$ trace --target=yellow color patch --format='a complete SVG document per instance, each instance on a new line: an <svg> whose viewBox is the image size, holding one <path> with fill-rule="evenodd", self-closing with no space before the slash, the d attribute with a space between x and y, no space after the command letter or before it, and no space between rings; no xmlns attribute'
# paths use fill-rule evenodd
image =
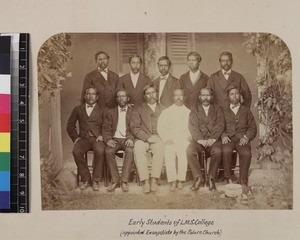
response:
<svg viewBox="0 0 300 240"><path fill-rule="evenodd" d="M0 152L10 152L10 133L0 133Z"/></svg>

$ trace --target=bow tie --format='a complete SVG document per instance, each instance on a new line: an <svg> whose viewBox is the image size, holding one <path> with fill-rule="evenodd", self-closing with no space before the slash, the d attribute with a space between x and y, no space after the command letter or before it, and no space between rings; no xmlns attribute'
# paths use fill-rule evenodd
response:
<svg viewBox="0 0 300 240"><path fill-rule="evenodd" d="M231 109L233 109L240 106L240 104L234 106L232 106Z"/></svg>
<svg viewBox="0 0 300 240"><path fill-rule="evenodd" d="M228 72L224 72L224 76L225 75L229 76L230 74L229 70Z"/></svg>
<svg viewBox="0 0 300 240"><path fill-rule="evenodd" d="M93 108L93 105L87 105L87 108Z"/></svg>
<svg viewBox="0 0 300 240"><path fill-rule="evenodd" d="M165 75L164 77L160 77L160 80L166 80L167 79Z"/></svg>
<svg viewBox="0 0 300 240"><path fill-rule="evenodd" d="M99 71L100 73L103 72L107 73L109 71L106 69L101 69L100 67Z"/></svg>
<svg viewBox="0 0 300 240"><path fill-rule="evenodd" d="M126 112L126 108L122 108L121 107L120 112Z"/></svg>

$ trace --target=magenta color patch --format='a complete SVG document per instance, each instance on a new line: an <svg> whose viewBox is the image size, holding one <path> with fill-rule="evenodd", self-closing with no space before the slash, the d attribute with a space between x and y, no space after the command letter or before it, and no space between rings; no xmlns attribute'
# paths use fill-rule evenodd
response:
<svg viewBox="0 0 300 240"><path fill-rule="evenodd" d="M11 95L9 94L0 94L0 113L10 113L11 109L11 99L10 101Z"/></svg>

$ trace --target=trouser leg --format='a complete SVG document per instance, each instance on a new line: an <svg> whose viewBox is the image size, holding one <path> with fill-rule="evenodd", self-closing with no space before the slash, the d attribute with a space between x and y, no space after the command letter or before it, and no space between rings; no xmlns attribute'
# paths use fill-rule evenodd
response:
<svg viewBox="0 0 300 240"><path fill-rule="evenodd" d="M81 177L81 179L83 182L90 181L91 177L84 154L88 151L92 149L92 146L89 140L90 139L81 139L77 141L73 148L73 153L74 159L78 169L78 172Z"/></svg>
<svg viewBox="0 0 300 240"><path fill-rule="evenodd" d="M206 149L201 145L194 141L190 143L186 151L187 159L190 167L192 171L193 177L195 179L201 177L199 178L204 178L204 172L200 169L203 168L203 164L201 163L200 165L201 160L199 160L200 158L199 154Z"/></svg>
<svg viewBox="0 0 300 240"><path fill-rule="evenodd" d="M247 184L248 182L248 174L251 162L251 147L250 143L247 144L242 146L238 145L238 142L236 145L236 149L239 154L240 175L240 181L241 185L243 183Z"/></svg>
<svg viewBox="0 0 300 240"><path fill-rule="evenodd" d="M140 180L141 181L145 181L143 180L149 179L148 167L147 158L147 152L149 149L149 143L145 142L144 142L141 140L137 140L135 141L134 150L134 160L139 174Z"/></svg>
<svg viewBox="0 0 300 240"><path fill-rule="evenodd" d="M105 158L105 146L103 142L96 142L95 139L92 143L92 148L94 152L93 172L93 180L96 181L101 181L101 178L103 173L103 169Z"/></svg>
<svg viewBox="0 0 300 240"><path fill-rule="evenodd" d="M231 179L232 176L231 175L232 157L232 153L235 148L235 144L232 139L232 141L230 142L222 145L223 152L222 156L223 162L224 174L225 178L230 179Z"/></svg>
<svg viewBox="0 0 300 240"><path fill-rule="evenodd" d="M125 146L125 141L124 139L122 146L122 147L125 152L125 156L123 164L122 171L121 181L126 182L128 182L130 174L132 169L133 159L134 159L133 154L133 147Z"/></svg>
<svg viewBox="0 0 300 240"><path fill-rule="evenodd" d="M163 140L158 139L157 142L153 143L150 144L150 148L152 152L152 162L151 177L156 178L160 178L161 173L164 160L165 148L165 144L161 141Z"/></svg>
<svg viewBox="0 0 300 240"><path fill-rule="evenodd" d="M217 173L218 169L219 166L222 158L222 144L220 140L218 141L217 141L211 146L210 151L211 160L210 161L209 172L208 174L209 178L215 180L216 178Z"/></svg>
<svg viewBox="0 0 300 240"><path fill-rule="evenodd" d="M176 166L176 156L174 147L174 143L173 145L166 145L165 148L165 160L167 176L168 182L172 182L176 180L177 173Z"/></svg>
<svg viewBox="0 0 300 240"><path fill-rule="evenodd" d="M177 171L177 180L182 181L186 181L186 175L188 162L187 161L186 151L187 147L186 146L188 145L185 145L185 146L178 150L177 153L178 168Z"/></svg>
<svg viewBox="0 0 300 240"><path fill-rule="evenodd" d="M120 146L118 142L117 142L115 147L106 146L105 152L106 154L106 160L107 164L109 167L111 175L112 182L115 183L120 181L118 169L117 164L115 157L116 152L119 150Z"/></svg>

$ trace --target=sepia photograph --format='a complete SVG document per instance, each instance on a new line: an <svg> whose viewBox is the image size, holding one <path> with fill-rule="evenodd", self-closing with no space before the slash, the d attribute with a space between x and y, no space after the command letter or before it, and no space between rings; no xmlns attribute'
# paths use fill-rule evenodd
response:
<svg viewBox="0 0 300 240"><path fill-rule="evenodd" d="M292 104L292 59L288 47L280 37L267 32L205 33L196 32L156 33L59 33L48 38L40 48L37 58L41 192L42 210L158 209L285 210L293 210L293 147Z"/></svg>

